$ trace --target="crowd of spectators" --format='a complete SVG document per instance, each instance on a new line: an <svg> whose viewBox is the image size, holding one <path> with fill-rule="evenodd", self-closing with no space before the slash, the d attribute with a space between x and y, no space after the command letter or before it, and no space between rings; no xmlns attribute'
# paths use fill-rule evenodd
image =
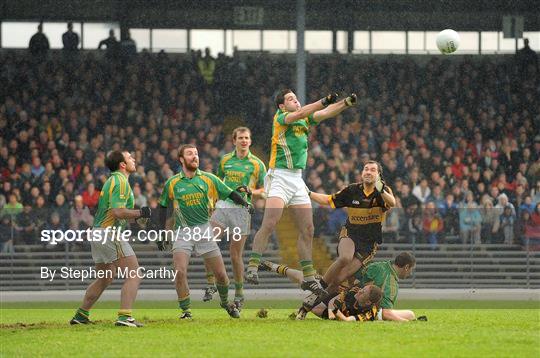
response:
<svg viewBox="0 0 540 358"><path fill-rule="evenodd" d="M0 58L0 179L1 239L5 250L12 236L25 243L35 243L41 228L82 228L91 224L101 188L108 175L104 160L107 151L122 148L130 149L137 163L137 172L130 176L137 206L156 205L164 181L178 170L177 149L181 143L196 143L201 157L201 169L215 172L221 155L234 150L229 134L224 132L224 124L230 117L243 119L253 132L254 151L264 158L269 146L272 119L275 109L272 98L277 88L290 87L295 78L294 58L288 55L242 54L237 52L231 57L195 52L181 56L141 52L126 62L92 52L66 57L59 53L49 53L37 63L31 54L4 52ZM311 190L332 193L350 183L359 181L363 162L369 159L380 160L384 170L383 176L398 198L398 208L389 212L384 224L385 240L427 242L433 245L447 241L479 243L523 243L525 238L538 238L540 223L540 76L535 66L517 69L513 57L476 57L442 60L436 57L414 59L407 57L354 57L327 55L309 57L307 68L307 101L311 102L334 90L346 93L357 92L359 99L358 107L312 128L305 180ZM343 211L317 209L317 234L334 235L346 216Z"/></svg>

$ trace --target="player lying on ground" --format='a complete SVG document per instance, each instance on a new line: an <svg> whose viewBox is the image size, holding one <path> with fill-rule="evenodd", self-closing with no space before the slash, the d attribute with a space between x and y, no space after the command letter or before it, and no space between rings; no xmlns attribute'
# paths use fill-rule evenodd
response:
<svg viewBox="0 0 540 358"><path fill-rule="evenodd" d="M324 300L312 308L311 312L317 316L323 319L346 321L373 321L377 319L377 315L382 297L382 292L380 288L374 285L367 285L363 287L355 286L343 290L333 297Z"/></svg>
<svg viewBox="0 0 540 358"><path fill-rule="evenodd" d="M108 227L119 227L123 229L129 219L150 218L151 214L150 208L144 206L139 210L134 210L134 197L128 181L129 174L136 171L135 160L128 151L112 151L107 155L106 164L112 173L103 186L98 204L98 208L94 219L93 230L105 232ZM118 269L126 269L132 272L138 269L138 261L129 242L120 240L114 241L110 238L106 238L102 241L91 241L90 245L95 266L100 275L87 289L82 304L73 317L69 324L89 324L90 310L106 288L111 284ZM131 310L136 297L140 281L138 275L127 276L121 289L120 308L115 326L121 326L138 327L143 326L132 317Z"/></svg>
<svg viewBox="0 0 540 358"><path fill-rule="evenodd" d="M246 274L246 281L253 284L258 284L259 280L257 270L263 254L267 246L268 238L274 230L282 215L284 207L289 207L294 222L299 232L299 236L297 240L297 248L304 279L303 288L311 291L318 295L327 294L315 278L315 273L312 260L312 245L314 228L312 219L311 204L302 176L302 172L305 168L307 160L308 134L310 128L322 121L336 116L347 108L356 104L356 95L352 94L343 100L337 102L337 95L333 94L315 102L302 107L295 94L289 88L279 92L275 99L277 109L273 121L273 132L271 144L271 151L268 174L265 178L265 190L268 198L265 204L265 210L262 224L255 236Z"/></svg>
<svg viewBox="0 0 540 358"><path fill-rule="evenodd" d="M238 127L232 132L233 143L235 147L234 151L223 156L218 167L217 175L228 186L242 192L242 196L250 205L252 196L258 196L263 197L264 193L263 183L266 172L266 168L262 161L250 152L251 138L251 131L246 127ZM228 199L216 202L216 208L210 221L211 225L218 228L221 233L229 233L222 235L219 239L228 240L230 244L230 254L233 272L235 290L234 303L240 309L244 302L243 287L244 264L243 259L244 246L250 231L251 215L242 207ZM217 290L214 275L210 268L206 267L207 280L208 284L202 301L210 301ZM238 232L240 235L232 235Z"/></svg>
<svg viewBox="0 0 540 358"><path fill-rule="evenodd" d="M399 279L406 279L411 275L415 267L416 262L414 257L411 253L403 252L396 256L393 261L388 261L374 262L355 272L349 272L349 277L355 277L361 287L372 284L382 289L383 293L381 304L383 320L402 321L414 320L415 316L414 312L409 310L395 310L394 307L397 300L399 285ZM302 282L302 273L298 270L292 269L286 266L273 263L269 261L265 261L261 264L260 269L275 272L282 276L286 276L291 281L298 284ZM305 303L299 310L297 318L302 320L308 312L318 305L321 301L316 301L311 307Z"/></svg>
<svg viewBox="0 0 540 358"><path fill-rule="evenodd" d="M174 231L178 235L172 243L173 263L177 274L175 284L178 297L179 306L182 310L181 319L192 319L190 295L187 278L187 269L191 255L193 251L204 259L205 263L214 274L216 278L216 284L222 306L232 318L239 318L240 313L234 303L229 303L228 295L229 281L219 247L214 239L213 231L209 224L209 213L218 199L222 200L229 198L235 203L242 206L247 212L251 207L238 192L232 190L213 174L199 170L199 158L197 148L192 145L182 145L179 150L179 160L183 170L167 180L160 198L159 222L163 229L166 225L166 208L171 204L175 210ZM167 248L165 244L171 244L170 240L165 242L158 242L158 247L162 250Z"/></svg>

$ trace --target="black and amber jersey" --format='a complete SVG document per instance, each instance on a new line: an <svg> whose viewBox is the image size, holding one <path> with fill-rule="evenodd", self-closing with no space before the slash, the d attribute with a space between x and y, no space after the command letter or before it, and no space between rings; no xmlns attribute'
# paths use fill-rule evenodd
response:
<svg viewBox="0 0 540 358"><path fill-rule="evenodd" d="M333 208L346 208L348 216L345 226L347 230L349 237L354 238L361 239L362 241L382 243L382 223L385 219L385 212L389 209L379 192L373 189L371 192L365 192L363 184L357 183L353 183L336 193L331 195L330 204Z"/></svg>
<svg viewBox="0 0 540 358"><path fill-rule="evenodd" d="M346 317L354 317L358 321L373 321L377 318L378 308L376 305L372 305L363 307L359 305L358 301L356 300L355 295L359 292L361 288L356 285L348 290L340 292L338 296L334 301L334 314L338 308Z"/></svg>

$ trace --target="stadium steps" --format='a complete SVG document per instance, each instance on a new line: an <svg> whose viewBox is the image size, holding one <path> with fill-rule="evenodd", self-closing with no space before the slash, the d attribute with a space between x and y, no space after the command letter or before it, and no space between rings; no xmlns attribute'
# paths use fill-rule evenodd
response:
<svg viewBox="0 0 540 358"><path fill-rule="evenodd" d="M284 210L282 217L276 229L276 234L278 239L281 257L281 263L284 263L293 268L299 268L299 259L297 246L297 242L299 234L289 210ZM315 269L319 272L325 272L332 262L332 256L326 243L323 239L318 238L314 238L312 249L312 256Z"/></svg>
<svg viewBox="0 0 540 358"><path fill-rule="evenodd" d="M399 287L432 288L540 288L540 252L527 252L520 250L519 246L510 247L503 245L481 245L473 250L463 245L442 245L434 252L429 245L415 245L414 251L412 245L396 244L384 244L377 253L376 260L390 260L398 253L405 250L414 252L417 258L417 267L412 278L401 282ZM48 281L39 279L40 267L45 266L59 271L63 266L80 269L87 269L93 266L90 252L85 248L75 247L78 251L70 252L46 250L41 244L23 247L15 246L14 254L6 253L0 254L0 290L9 290L81 289L86 287L89 281L82 282L78 279ZM140 264L148 269L171 268L171 254L157 251L153 245L137 244L134 248L138 256ZM189 269L190 287L196 290L205 286L206 280L202 258L192 258ZM266 272L261 272L261 286L246 285L247 288L254 287L266 289L297 287L285 278ZM142 282L142 288L151 288L174 289L169 279L149 279ZM264 257L276 262L281 261L282 250L269 250ZM223 250L224 262L231 273L228 250ZM290 251L296 254L296 240ZM120 287L120 280L113 282L113 287ZM248 262L247 252L243 259ZM330 250L336 246L328 245Z"/></svg>

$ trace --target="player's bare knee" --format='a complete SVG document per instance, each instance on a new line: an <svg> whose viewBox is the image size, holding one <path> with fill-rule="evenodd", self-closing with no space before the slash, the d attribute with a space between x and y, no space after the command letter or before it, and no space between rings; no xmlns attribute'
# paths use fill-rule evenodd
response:
<svg viewBox="0 0 540 358"><path fill-rule="evenodd" d="M353 257L345 256L340 256L339 258L338 256L337 262L340 267L345 267L351 264L353 259Z"/></svg>
<svg viewBox="0 0 540 358"><path fill-rule="evenodd" d="M218 283L221 285L229 285L229 280L227 275L225 271L223 270L219 270L214 273L217 284Z"/></svg>
<svg viewBox="0 0 540 358"><path fill-rule="evenodd" d="M187 279L187 268L185 267L177 267L176 270L176 279L177 281L181 281Z"/></svg>
<svg viewBox="0 0 540 358"><path fill-rule="evenodd" d="M314 235L314 226L311 222L311 224L308 224L302 228L301 229L300 236L301 236L303 240L309 241L313 239Z"/></svg>
<svg viewBox="0 0 540 358"><path fill-rule="evenodd" d="M266 237L267 237L270 235L277 225L278 221L276 220L271 219L264 222L263 223L258 231L262 234Z"/></svg>
<svg viewBox="0 0 540 358"><path fill-rule="evenodd" d="M235 263L242 262L242 256L240 250L236 250L232 249L230 251L230 257L232 262Z"/></svg>
<svg viewBox="0 0 540 358"><path fill-rule="evenodd" d="M106 288L111 285L114 279L113 277L103 277L105 278L101 278L97 279L98 284L103 288Z"/></svg>

